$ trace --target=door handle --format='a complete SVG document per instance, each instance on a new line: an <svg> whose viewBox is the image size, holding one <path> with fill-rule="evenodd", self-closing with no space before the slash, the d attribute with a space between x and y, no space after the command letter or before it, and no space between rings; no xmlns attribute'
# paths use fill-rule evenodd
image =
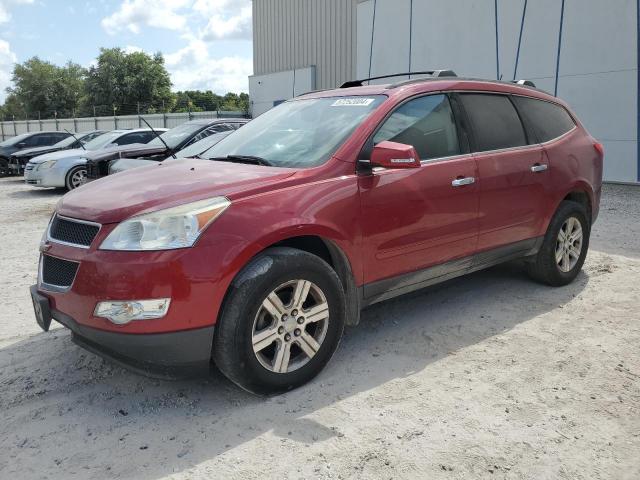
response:
<svg viewBox="0 0 640 480"><path fill-rule="evenodd" d="M454 187L460 187L465 185L469 185L475 183L475 178L473 177L465 177L463 178L457 178L452 181L451 184Z"/></svg>
<svg viewBox="0 0 640 480"><path fill-rule="evenodd" d="M548 165L546 164L541 164L537 163L532 166L531 167L531 172L536 173L545 171L548 169Z"/></svg>

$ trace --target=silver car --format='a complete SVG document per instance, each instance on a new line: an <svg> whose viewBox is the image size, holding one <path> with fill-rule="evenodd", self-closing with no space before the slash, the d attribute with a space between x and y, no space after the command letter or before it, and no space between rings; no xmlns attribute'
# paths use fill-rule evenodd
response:
<svg viewBox="0 0 640 480"><path fill-rule="evenodd" d="M86 175L86 152L90 151L131 144L144 144L156 137L152 130L146 129L120 130L114 130L99 136L85 144L83 149L64 150L43 155L31 159L25 168L24 176L27 184L39 187L58 187L70 190L77 188L82 184ZM157 132L163 132L167 129L156 129Z"/></svg>

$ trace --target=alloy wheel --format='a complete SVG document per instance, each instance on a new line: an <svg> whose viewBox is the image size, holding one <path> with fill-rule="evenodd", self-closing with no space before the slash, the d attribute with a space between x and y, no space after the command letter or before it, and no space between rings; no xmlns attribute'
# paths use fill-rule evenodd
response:
<svg viewBox="0 0 640 480"><path fill-rule="evenodd" d="M574 217L568 217L565 221L560 229L556 242L555 257L558 268L565 273L570 272L576 265L581 255L583 242L583 233L580 221Z"/></svg>
<svg viewBox="0 0 640 480"><path fill-rule="evenodd" d="M87 173L85 169L81 169L76 171L71 175L70 182L72 189L73 189L77 188L83 184L86 178Z"/></svg>
<svg viewBox="0 0 640 480"><path fill-rule="evenodd" d="M283 283L273 290L262 302L253 323L252 336L252 343L254 354L263 367L275 373L288 373L300 368L306 364L316 355L326 336L329 320L329 306L325 295L317 285L307 280L298 279Z"/></svg>

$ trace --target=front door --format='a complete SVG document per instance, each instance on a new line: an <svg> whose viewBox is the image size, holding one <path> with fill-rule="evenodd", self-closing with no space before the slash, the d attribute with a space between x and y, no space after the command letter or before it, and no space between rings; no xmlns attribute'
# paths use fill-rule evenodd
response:
<svg viewBox="0 0 640 480"><path fill-rule="evenodd" d="M443 94L433 94L412 99L402 104L385 120L372 139L373 144L388 140L414 146L422 159L420 168L397 170L376 168L369 174L359 176L361 207L365 297L372 297L391 290L405 289L426 279L425 274L435 277L468 268L470 264L469 256L475 252L478 230L477 224L479 201L478 175L475 158L461 146L449 98Z"/></svg>

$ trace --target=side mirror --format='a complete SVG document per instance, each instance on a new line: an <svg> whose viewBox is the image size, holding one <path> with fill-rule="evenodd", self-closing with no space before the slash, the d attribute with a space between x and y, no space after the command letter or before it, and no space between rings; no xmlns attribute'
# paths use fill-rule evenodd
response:
<svg viewBox="0 0 640 480"><path fill-rule="evenodd" d="M371 155L371 167L380 167L392 169L419 168L421 165L419 155L413 146L389 141L383 141L374 146Z"/></svg>

